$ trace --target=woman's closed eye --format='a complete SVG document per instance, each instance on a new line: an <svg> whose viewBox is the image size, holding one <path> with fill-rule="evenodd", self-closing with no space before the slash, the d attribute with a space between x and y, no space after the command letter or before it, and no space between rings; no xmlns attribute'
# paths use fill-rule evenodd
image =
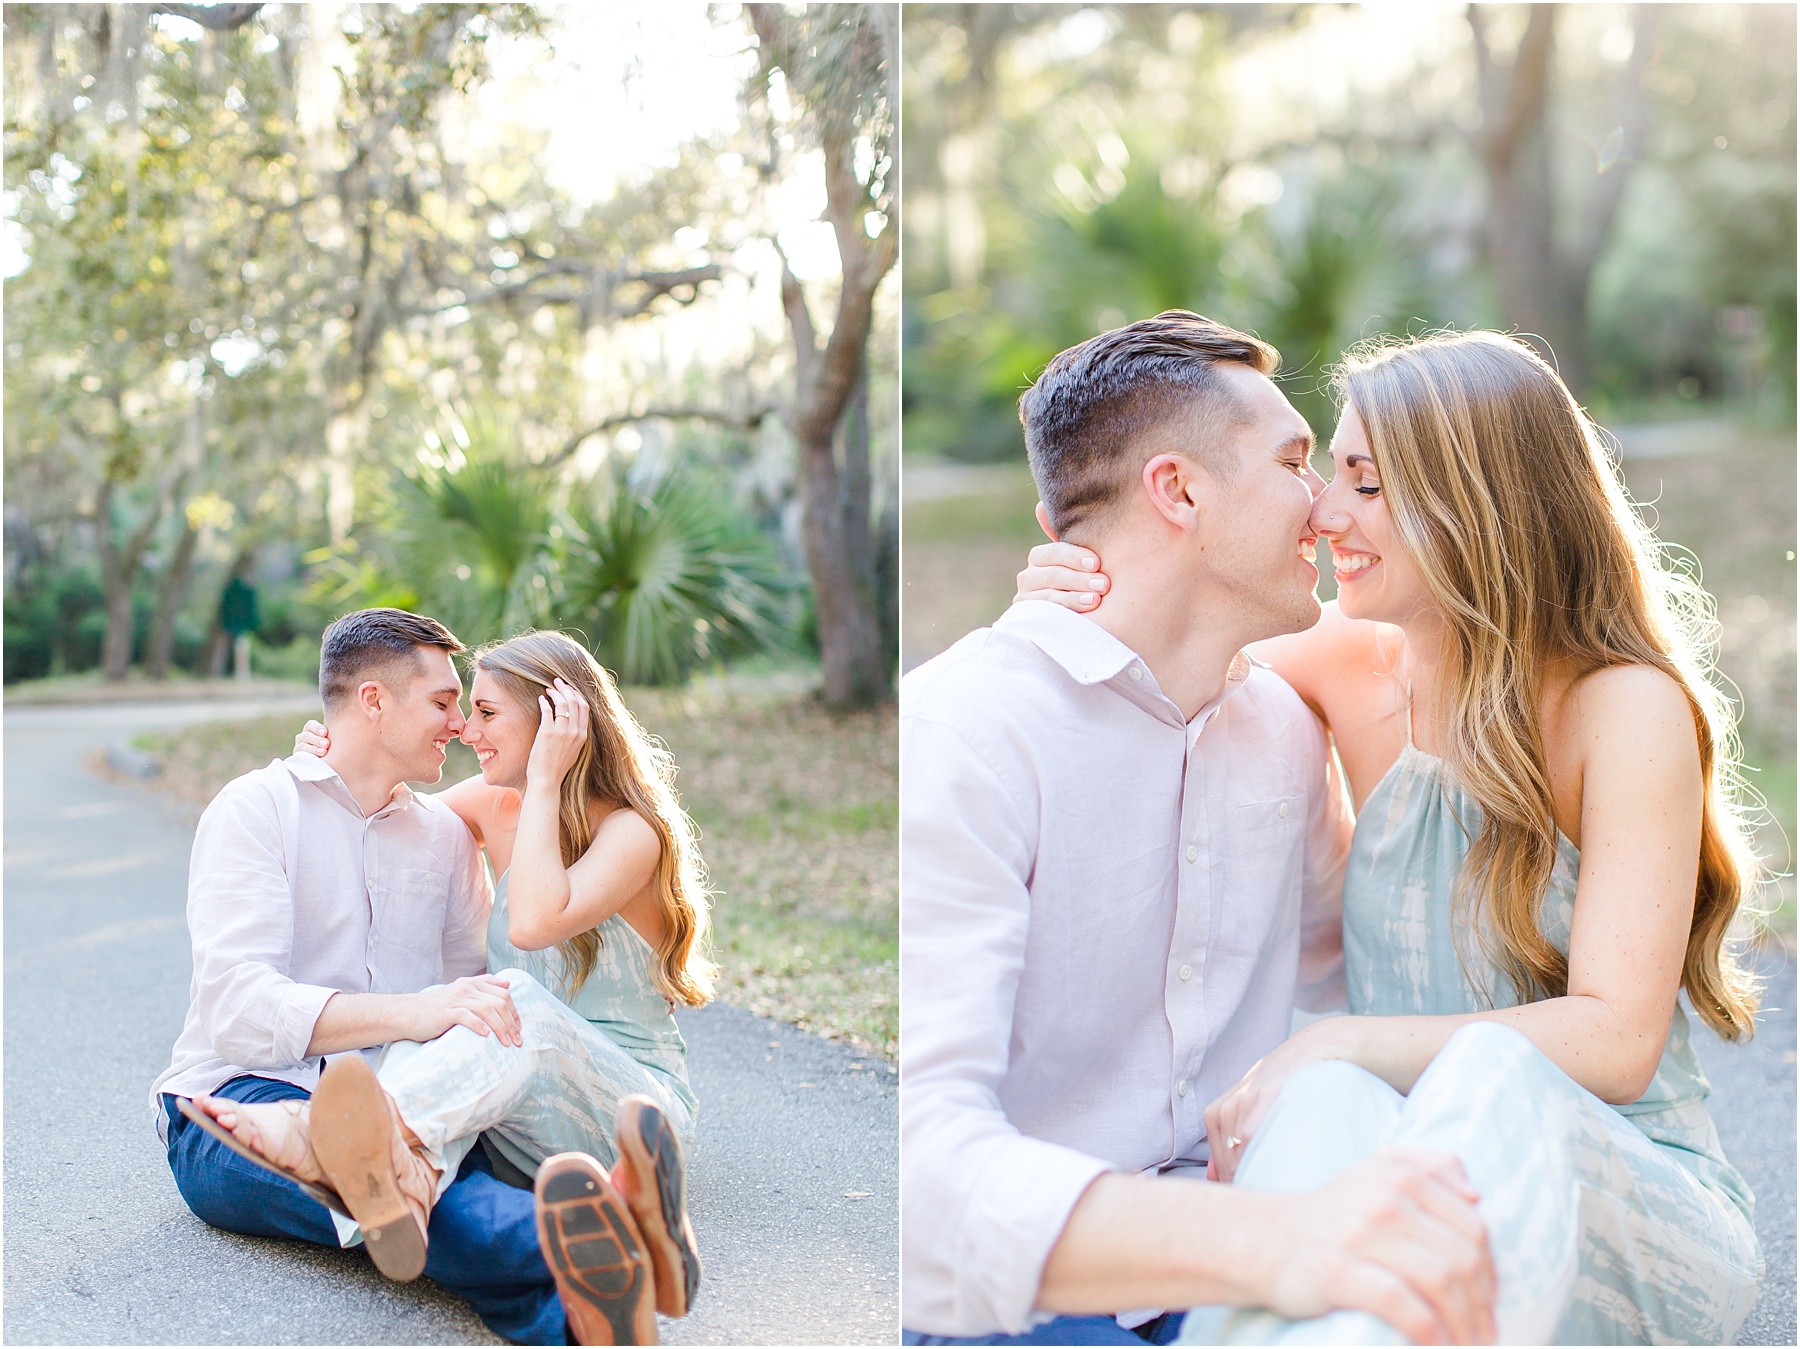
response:
<svg viewBox="0 0 1800 1349"><path fill-rule="evenodd" d="M1381 490L1379 484L1363 483L1355 486L1353 490L1366 497L1373 498L1379 496Z"/></svg>

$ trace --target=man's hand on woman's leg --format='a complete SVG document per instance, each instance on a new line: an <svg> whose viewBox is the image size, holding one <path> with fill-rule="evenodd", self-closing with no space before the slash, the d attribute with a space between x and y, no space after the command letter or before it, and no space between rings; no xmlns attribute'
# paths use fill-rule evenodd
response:
<svg viewBox="0 0 1800 1349"><path fill-rule="evenodd" d="M1417 1343L1490 1344L1495 1340L1494 1305L1498 1285L1485 1228L1459 1161L1447 1154L1390 1148L1353 1167L1322 1190L1309 1195L1262 1195L1287 1212L1260 1232L1268 1249L1260 1261L1267 1272L1267 1308L1291 1319L1308 1319L1342 1307L1369 1311Z"/></svg>
<svg viewBox="0 0 1800 1349"><path fill-rule="evenodd" d="M1305 1194L1272 1193L1178 1178L1109 1174L1098 1177L1078 1202L1046 1263L1037 1304L1045 1311L1075 1314L1107 1313L1133 1307L1185 1308L1218 1305L1267 1309L1287 1319L1308 1319L1341 1309L1368 1311L1418 1343L1493 1343L1496 1277L1476 1199L1456 1159L1445 1154L1388 1148L1353 1166L1324 1188Z"/></svg>

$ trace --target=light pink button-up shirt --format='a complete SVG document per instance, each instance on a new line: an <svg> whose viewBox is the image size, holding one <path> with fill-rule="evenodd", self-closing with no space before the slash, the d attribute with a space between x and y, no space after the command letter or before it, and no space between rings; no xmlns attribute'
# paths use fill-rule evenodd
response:
<svg viewBox="0 0 1800 1349"><path fill-rule="evenodd" d="M1352 817L1318 720L1280 677L1240 655L1224 692L1188 724L1136 654L1088 618L1051 604L1022 604L903 679L901 722L901 972L903 1323L913 1331L958 1336L1023 1332L1031 1326L1043 1265L1080 1195L1104 1171L1140 1172L1207 1157L1203 1108L1288 1034L1298 981L1310 1007L1341 1003L1341 886Z"/></svg>
<svg viewBox="0 0 1800 1349"><path fill-rule="evenodd" d="M194 961L189 1010L170 1065L151 1089L151 1103L162 1131L161 1093L189 1096L206 1092L247 1071L312 1089L324 1061L306 1053L318 1015L334 992L408 994L485 969L485 928L493 895L478 849L464 823L443 803L400 786L388 804L367 818L336 771L318 757L298 754L227 783L201 816L191 854L187 914ZM290 878L282 828L283 798L297 791L295 875Z"/></svg>

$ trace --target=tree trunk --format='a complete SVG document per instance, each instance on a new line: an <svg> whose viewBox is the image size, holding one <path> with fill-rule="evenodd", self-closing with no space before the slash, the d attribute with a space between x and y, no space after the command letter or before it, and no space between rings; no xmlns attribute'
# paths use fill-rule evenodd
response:
<svg viewBox="0 0 1800 1349"><path fill-rule="evenodd" d="M840 508L844 520L847 546L853 568L868 583L873 584L874 560L870 532L870 510L871 480L869 459L870 435L868 416L868 375L865 361L858 373L840 427L841 457L844 468L840 496Z"/></svg>
<svg viewBox="0 0 1800 1349"><path fill-rule="evenodd" d="M852 551L832 442L829 436L821 442L801 446L803 533L809 570L814 586L826 702L833 707L867 706L881 699L888 691L889 654L882 650L878 612L869 580L859 571Z"/></svg>
<svg viewBox="0 0 1800 1349"><path fill-rule="evenodd" d="M888 695L895 653L884 646L871 571L858 563L868 556L868 481L865 425L860 453L848 444L858 432L846 427L846 478L840 479L833 445L863 374L875 292L897 256L897 203L887 206L888 222L877 238L870 239L864 224L875 204L855 168L855 135L848 119L832 114L817 119L826 177L826 215L834 229L843 274L829 338L820 343L802 287L783 258L782 298L794 340L796 360L795 401L787 420L799 443L803 530L809 571L814 587L826 704L841 708L869 705ZM779 66L802 58L795 49L806 45L800 21L775 4L745 6L766 56ZM852 505L844 495L861 492Z"/></svg>
<svg viewBox="0 0 1800 1349"><path fill-rule="evenodd" d="M1534 5L1510 69L1500 67L1489 44L1483 6L1469 6L1483 124L1478 144L1489 194L1485 241L1502 317L1555 364L1567 385L1580 397L1592 378L1587 314L1594 270L1612 230L1623 194L1648 130L1650 111L1642 81L1655 52L1656 6L1639 4L1635 12L1633 49L1612 100L1618 124L1598 153L1594 186L1588 194L1572 246L1559 244L1555 154L1551 135L1550 96L1556 5Z"/></svg>
<svg viewBox="0 0 1800 1349"><path fill-rule="evenodd" d="M101 557L106 623L102 647L102 667L105 680L120 683L128 676L134 644L135 616L133 602L134 583L161 512L160 499L150 509L143 523L121 544L113 538L112 502L116 484L110 474L102 483L96 499L95 522Z"/></svg>
<svg viewBox="0 0 1800 1349"><path fill-rule="evenodd" d="M1488 46L1485 15L1479 5L1472 5L1467 16L1474 36L1483 124L1480 146L1488 196L1485 242L1503 320L1556 365L1571 388L1579 391L1585 380L1584 307L1565 291L1555 236L1556 194L1549 126L1549 88L1556 6L1534 5L1510 70L1500 67Z"/></svg>
<svg viewBox="0 0 1800 1349"><path fill-rule="evenodd" d="M199 532L184 516L182 532L159 582L156 604L146 645L145 666L147 675L154 680L166 679L171 661L176 617L186 593Z"/></svg>

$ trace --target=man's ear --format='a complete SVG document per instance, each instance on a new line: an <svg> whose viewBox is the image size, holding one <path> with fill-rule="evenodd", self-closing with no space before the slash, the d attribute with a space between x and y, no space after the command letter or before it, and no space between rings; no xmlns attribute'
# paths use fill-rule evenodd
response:
<svg viewBox="0 0 1800 1349"><path fill-rule="evenodd" d="M356 692L356 703L358 711L366 718L372 722L378 719L389 696L388 691L379 682L372 680L365 680L359 686Z"/></svg>
<svg viewBox="0 0 1800 1349"><path fill-rule="evenodd" d="M1199 470L1191 460L1173 453L1161 453L1149 459L1142 470L1141 481L1152 505L1169 523L1187 533L1194 533L1198 531L1202 494Z"/></svg>
<svg viewBox="0 0 1800 1349"><path fill-rule="evenodd" d="M1045 535L1053 542L1060 542L1060 537L1058 533L1053 527L1045 504L1040 500L1036 506L1036 519Z"/></svg>

